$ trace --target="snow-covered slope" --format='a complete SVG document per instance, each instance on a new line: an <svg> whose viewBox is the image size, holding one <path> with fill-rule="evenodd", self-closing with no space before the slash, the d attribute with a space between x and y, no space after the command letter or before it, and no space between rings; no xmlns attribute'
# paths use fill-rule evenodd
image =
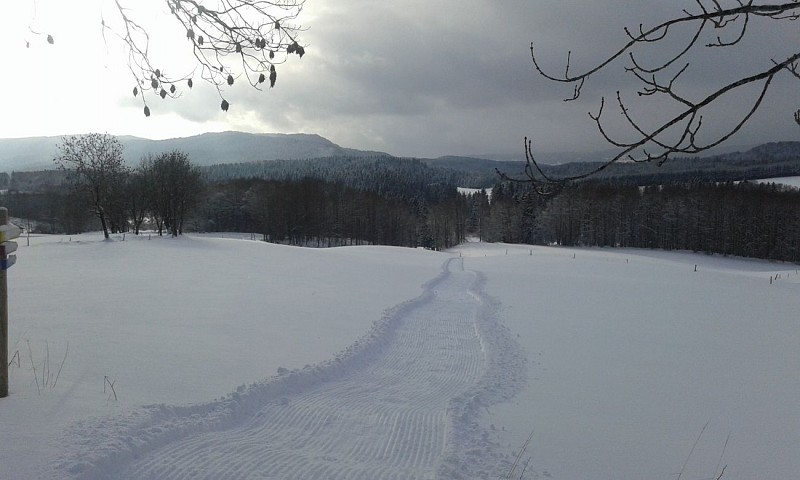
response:
<svg viewBox="0 0 800 480"><path fill-rule="evenodd" d="M301 249L232 238L120 239L106 243L93 236L65 237L22 239L17 264L9 271L11 342L11 396L0 401L0 478L499 478L532 430L534 435L521 460L531 457L524 478L674 478L689 457L682 478L709 478L728 464L724 479L790 478L800 467L795 448L800 442L800 425L795 406L800 393L800 326L798 321L800 277L793 266L688 254L641 251L587 250L468 244L446 253L384 247Z"/></svg>
<svg viewBox="0 0 800 480"><path fill-rule="evenodd" d="M492 408L483 423L505 426L503 437L508 448L519 446L534 431L525 456L532 456L529 478L598 479L674 479L689 458L681 479L716 479L725 464L724 480L792 478L800 468L800 416L796 413L800 391L800 277L796 265L686 253L641 250L536 248L502 245L468 245L457 249L467 256L465 268L484 272L488 278L486 292L501 302L501 318L527 349L529 386L509 403Z"/></svg>

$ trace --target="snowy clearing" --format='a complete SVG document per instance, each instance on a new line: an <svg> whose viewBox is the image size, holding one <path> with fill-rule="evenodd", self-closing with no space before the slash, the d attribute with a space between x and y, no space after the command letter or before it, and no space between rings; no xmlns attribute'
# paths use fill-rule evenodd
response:
<svg viewBox="0 0 800 480"><path fill-rule="evenodd" d="M784 185L796 188L800 188L800 177L796 176L790 177L779 177L764 179L757 180L758 183L772 183Z"/></svg>
<svg viewBox="0 0 800 480"><path fill-rule="evenodd" d="M527 436L534 435L522 459L531 458L524 478L674 478L686 462L682 479L710 478L727 464L724 479L791 478L799 469L800 420L795 411L800 392L800 324L800 276L795 265L681 253L634 250L568 249L470 243L444 253L385 247L353 247L317 250L227 238L132 239L107 242L89 236L21 238L17 264L9 271L10 329L11 395L0 403L0 478L305 478L465 479L502 477Z"/></svg>
<svg viewBox="0 0 800 480"><path fill-rule="evenodd" d="M483 189L476 188L458 187L457 189L459 193L467 195L471 195L478 194L484 191L490 200L491 199L493 188L481 188Z"/></svg>

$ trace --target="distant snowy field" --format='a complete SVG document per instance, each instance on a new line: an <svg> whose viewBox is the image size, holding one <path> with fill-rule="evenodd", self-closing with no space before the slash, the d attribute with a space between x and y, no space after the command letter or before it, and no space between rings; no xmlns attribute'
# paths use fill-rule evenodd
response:
<svg viewBox="0 0 800 480"><path fill-rule="evenodd" d="M758 180L757 183L772 183L781 184L789 186L796 188L800 188L800 177L796 176L791 177L780 177Z"/></svg>
<svg viewBox="0 0 800 480"><path fill-rule="evenodd" d="M187 452L201 452L210 465L233 463L219 478L332 478L330 471L342 478L498 478L530 433L534 434L522 459L531 458L524 478L674 479L686 463L682 479L711 479L727 464L724 479L791 478L800 470L800 417L796 411L800 394L800 276L795 265L690 254L638 250L570 249L469 243L443 253L388 247L294 248L235 238L134 238L105 242L92 235L19 239L18 262L9 272L11 395L0 401L0 478L181 478L177 467L197 465ZM392 437L385 450L373 450L387 435Z"/></svg>
<svg viewBox="0 0 800 480"><path fill-rule="evenodd" d="M465 195L472 195L477 194L481 192L485 192L490 199L494 188L488 188L480 189L476 188L458 187L458 192Z"/></svg>

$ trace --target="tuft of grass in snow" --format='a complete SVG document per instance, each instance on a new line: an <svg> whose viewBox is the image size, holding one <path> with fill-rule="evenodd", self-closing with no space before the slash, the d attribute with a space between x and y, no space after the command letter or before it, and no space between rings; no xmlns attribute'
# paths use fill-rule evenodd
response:
<svg viewBox="0 0 800 480"><path fill-rule="evenodd" d="M9 367L13 365L14 364L16 359L17 367L17 368L21 368L20 354L19 350L16 350L14 354L12 356L7 366Z"/></svg>
<svg viewBox="0 0 800 480"><path fill-rule="evenodd" d="M54 371L51 367L51 359L49 346L49 342L45 340L45 349L42 360L39 364L39 372L37 372L37 364L34 360L34 355L30 340L26 340L31 368L37 387L37 392L40 396L43 391L52 391L57 386L59 378L68 357L69 349L69 342L67 342L63 358L60 363L57 370ZM19 350L15 354L17 358L19 367Z"/></svg>
<svg viewBox="0 0 800 480"><path fill-rule="evenodd" d="M521 465L521 469L519 473L518 480L523 480L525 472L532 458L530 455L524 462L520 462L522 458L526 453L535 432L532 430L529 436L523 444L516 456L508 473L502 478L507 479L511 479L515 478L517 470Z"/></svg>

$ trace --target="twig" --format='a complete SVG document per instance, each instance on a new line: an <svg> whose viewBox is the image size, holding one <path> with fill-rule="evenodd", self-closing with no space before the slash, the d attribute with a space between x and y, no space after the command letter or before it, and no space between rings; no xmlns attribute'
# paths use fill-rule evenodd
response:
<svg viewBox="0 0 800 480"><path fill-rule="evenodd" d="M108 376L104 376L104 395L106 392L106 384L108 384L113 395L115 401L118 401L114 386L115 382L116 381L111 381ZM109 398L110 400L110 395Z"/></svg>
<svg viewBox="0 0 800 480"><path fill-rule="evenodd" d="M505 478L508 479L512 479L516 469L519 465L520 460L526 451L531 440L534 434L534 430L532 430L529 436L524 443L520 449L512 465L510 470ZM527 463L526 461L525 467L527 467ZM524 474L524 468L523 471Z"/></svg>
<svg viewBox="0 0 800 480"><path fill-rule="evenodd" d="M730 439L730 434L728 434L728 435L725 442L717 465L715 469L715 474L719 470L728 444ZM720 479L724 473L725 469L728 466L726 465L724 466L723 466L718 477L716 477L716 480Z"/></svg>
<svg viewBox="0 0 800 480"><path fill-rule="evenodd" d="M35 366L33 359L32 351L29 340L26 340L27 346L28 344L29 356L34 376L36 383L37 387L37 391L39 395L41 394L41 390L39 384Z"/></svg>
<svg viewBox="0 0 800 480"><path fill-rule="evenodd" d="M50 379L50 371L49 364L50 366L49 355L49 343L45 340L46 350L44 363L42 367L42 387L49 387Z"/></svg>
<svg viewBox="0 0 800 480"><path fill-rule="evenodd" d="M719 475L715 480L721 480L722 476L723 477L725 470L727 467L727 465L726 465L724 466L723 466L721 471Z"/></svg>
<svg viewBox="0 0 800 480"><path fill-rule="evenodd" d="M533 457L528 457L524 463L522 471L520 473L520 477L519 475L518 480L523 480L524 475L530 462L532 458Z"/></svg>
<svg viewBox="0 0 800 480"><path fill-rule="evenodd" d="M677 477L677 480L680 480L691 457L705 430L710 422L707 422L701 430L690 451Z"/></svg>
<svg viewBox="0 0 800 480"><path fill-rule="evenodd" d="M19 350L16 350L9 363L8 362L8 366L11 366L14 362L15 357L17 361L17 367L20 368L20 355Z"/></svg>
<svg viewBox="0 0 800 480"><path fill-rule="evenodd" d="M64 357L60 365L53 383L51 389L55 388L61 372L68 355L69 343L67 342L65 353Z"/></svg>

